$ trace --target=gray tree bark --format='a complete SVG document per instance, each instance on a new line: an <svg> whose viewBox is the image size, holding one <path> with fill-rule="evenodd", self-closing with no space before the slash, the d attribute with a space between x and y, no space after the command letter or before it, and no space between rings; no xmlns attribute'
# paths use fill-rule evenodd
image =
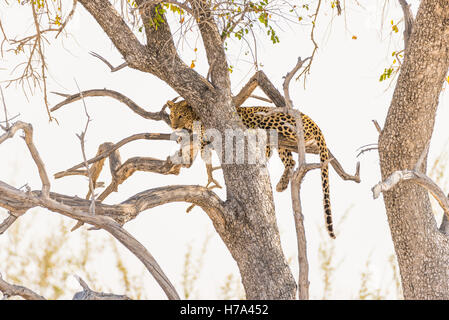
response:
<svg viewBox="0 0 449 320"><path fill-rule="evenodd" d="M228 67L225 52L218 28L211 15L206 1L191 1L190 5L195 12L210 68L210 82L184 63L177 54L169 25L165 23L154 29L151 23L155 13L155 4L151 5L145 14L141 14L145 28L147 44L141 44L107 0L81 0L79 1L103 29L123 56L130 67L155 75L172 87L188 102L199 116L206 128L214 128L223 131L228 128L243 128L234 110ZM226 210L221 213L224 224L213 224L239 266L247 299L294 299L296 294L296 285L281 248L279 232L276 222L272 191L268 173L265 165L222 164L227 193L227 199L224 204ZM139 6L145 1L136 1Z"/></svg>
<svg viewBox="0 0 449 320"><path fill-rule="evenodd" d="M449 0L422 0L417 14L412 33L405 52L405 56L384 127L379 138L379 150L382 179L386 178L396 170L413 169L425 147L432 137L439 96L449 68ZM428 193L425 189L411 182L403 182L390 191L384 192L384 199L388 220L400 270L404 295L404 299L449 299L449 238L439 231L430 205ZM426 165L424 160L421 171L425 173Z"/></svg>

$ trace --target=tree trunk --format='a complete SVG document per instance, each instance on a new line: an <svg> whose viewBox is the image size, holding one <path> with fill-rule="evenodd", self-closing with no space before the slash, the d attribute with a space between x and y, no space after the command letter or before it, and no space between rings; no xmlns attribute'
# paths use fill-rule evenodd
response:
<svg viewBox="0 0 449 320"><path fill-rule="evenodd" d="M384 179L397 170L412 169L432 136L439 96L449 68L449 0L423 0L419 8L411 37L406 50L404 60L383 130L379 138L379 150L382 178ZM384 194L385 206L400 270L404 295L404 299L449 299L449 238L439 231L431 207L427 191L415 184L404 182ZM426 170L424 161L422 171Z"/></svg>
<svg viewBox="0 0 449 320"><path fill-rule="evenodd" d="M152 23L155 19L157 3L151 4L141 14L147 40L147 45L141 44L124 22L108 0L80 0L81 3L103 29L131 67L154 75L165 82L181 95L199 116L205 128L214 128L222 133L229 128L244 129L235 111L231 91L231 85L224 47L218 28L210 12L209 2L193 1L190 4L196 17L209 64L210 81L185 64L177 54L169 24L165 23L155 28ZM226 209L221 213L223 224L213 224L238 264L246 294L247 299L294 299L296 294L296 285L283 253L276 221L272 191L268 172L265 165L237 164L222 164L227 193ZM144 0L137 0L137 5L144 5Z"/></svg>

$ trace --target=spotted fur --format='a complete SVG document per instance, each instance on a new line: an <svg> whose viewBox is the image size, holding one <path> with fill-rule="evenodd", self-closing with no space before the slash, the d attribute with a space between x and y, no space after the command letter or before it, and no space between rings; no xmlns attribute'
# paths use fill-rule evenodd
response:
<svg viewBox="0 0 449 320"><path fill-rule="evenodd" d="M244 125L248 128L274 129L280 134L292 141L297 142L295 130L296 124L295 118L290 115L280 112L269 114L271 107L238 107L237 112ZM173 129L192 129L193 121L199 121L199 117L195 114L190 106L184 101L176 103L169 101L168 105L170 109L170 118ZM306 115L301 113L304 131L304 136L306 144L312 143L317 145L319 149L320 162L323 164L329 159L329 154L324 137L319 127ZM321 175L323 195L323 199L326 227L331 238L335 238L332 221L330 199L329 184L328 165L326 164L321 167ZM292 154L288 149L278 147L278 153L284 165L285 169L276 187L277 192L282 192L288 187L295 164ZM271 147L266 147L266 154L268 158L271 156Z"/></svg>

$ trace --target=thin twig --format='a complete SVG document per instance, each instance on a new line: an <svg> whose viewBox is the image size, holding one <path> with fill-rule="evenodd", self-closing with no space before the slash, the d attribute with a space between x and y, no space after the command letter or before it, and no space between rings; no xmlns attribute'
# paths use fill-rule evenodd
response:
<svg viewBox="0 0 449 320"><path fill-rule="evenodd" d="M373 198L375 199L379 197L380 193L388 191L395 187L398 184L403 181L409 180L423 187L429 191L439 204L443 210L446 216L449 217L449 199L438 185L425 174L421 171L424 161L427 155L430 143L428 143L423 150L413 169L411 170L398 170L392 173L389 177L372 187ZM444 218L440 227L440 231L446 233L448 219L449 218Z"/></svg>
<svg viewBox="0 0 449 320"><path fill-rule="evenodd" d="M9 124L8 119L7 109L4 97L3 91L1 85L0 87L0 91L3 105L5 117L6 130L10 129L9 128Z"/></svg>
<svg viewBox="0 0 449 320"><path fill-rule="evenodd" d="M142 139L151 140L171 140L171 134L151 133L139 133L141 134L136 134L121 140L117 143L112 146L107 150L96 156L88 160L86 164L91 164L96 162L109 156L113 152L121 147L126 144L133 141ZM68 175L72 175L75 170L80 168L84 166L84 161L64 171L54 174L55 179L61 178ZM84 172L74 174L85 174Z"/></svg>
<svg viewBox="0 0 449 320"><path fill-rule="evenodd" d="M88 112L84 97L82 94L77 82L75 79L75 83L77 87L83 103L84 109L85 114L87 119L84 131L83 130L81 134L77 135L80 141L81 149L83 160L84 165L86 169L89 181L89 188L91 199L91 205L88 211L95 216L95 184L92 178L92 174L88 164L86 155L85 150L85 137L87 133L88 127L91 120L90 116Z"/></svg>
<svg viewBox="0 0 449 320"><path fill-rule="evenodd" d="M378 122L376 121L378 120L372 120L373 123L375 127L379 134L383 133L382 132L382 130Z"/></svg>
<svg viewBox="0 0 449 320"><path fill-rule="evenodd" d="M400 4L403 11L405 27L404 30L404 45L405 49L407 49L411 34L412 34L413 26L414 22L414 18L410 8L410 4L408 4L406 0L398 0Z"/></svg>
<svg viewBox="0 0 449 320"><path fill-rule="evenodd" d="M17 219L21 214L17 213L13 213L10 211L8 217L4 219L4 220L0 225L0 235L4 233Z"/></svg>
<svg viewBox="0 0 449 320"><path fill-rule="evenodd" d="M6 140L13 137L18 130L23 130L25 135L24 134L24 139L34 161L38 169L39 174L42 184L42 196L46 198L48 197L50 190L50 182L46 171L45 166L33 142L33 129L31 124L26 123L18 121L12 125L4 134L0 136L0 144Z"/></svg>
<svg viewBox="0 0 449 320"><path fill-rule="evenodd" d="M299 112L292 114L293 108L289 93L289 86L291 79L308 58L303 61L299 56L296 66L286 75L283 85L286 106L287 112L293 115L296 120L296 132L298 152L298 168L294 173L291 182L291 190L292 202L297 238L299 271L298 284L298 296L300 300L309 300L309 295L308 265L307 252L307 247L300 195L300 191L302 180L307 171L306 169L305 154L305 143L302 119Z"/></svg>
<svg viewBox="0 0 449 320"><path fill-rule="evenodd" d="M110 63L104 58L100 55L94 52L89 52L91 55L99 59L107 65L111 70L111 72L115 72L120 70L128 66L128 64L129 63L125 62L120 65L116 67L113 67L111 63Z"/></svg>
<svg viewBox="0 0 449 320"><path fill-rule="evenodd" d="M40 25L38 19L34 1L31 1L31 5L33 16L33 18L36 30L36 40L38 52L41 60L41 68L43 88L44 100L45 105L48 116L50 122L54 119L51 115L50 113L48 100L47 93L47 89L46 72L45 74L46 66L45 57L43 52L43 48L41 36Z"/></svg>
<svg viewBox="0 0 449 320"><path fill-rule="evenodd" d="M67 24L73 16L75 12L78 0L73 0L73 3L72 8L64 22L63 22L56 35L55 38L57 38L62 31L63 31Z"/></svg>

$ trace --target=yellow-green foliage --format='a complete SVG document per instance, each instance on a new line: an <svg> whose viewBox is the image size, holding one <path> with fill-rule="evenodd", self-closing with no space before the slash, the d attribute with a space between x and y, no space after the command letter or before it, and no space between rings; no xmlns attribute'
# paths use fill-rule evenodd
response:
<svg viewBox="0 0 449 320"><path fill-rule="evenodd" d="M210 234L206 236L206 237L198 254L196 258L194 258L194 250L190 242L187 246L187 250L185 254L181 284L183 289L184 295L184 299L192 299L195 294L196 284L202 270L204 261L204 257L207 251L207 247L210 241L212 235Z"/></svg>
<svg viewBox="0 0 449 320"><path fill-rule="evenodd" d="M0 237L0 271L5 279L12 283L26 286L49 299L69 299L82 288L67 281L74 274L80 275L93 290L127 295L134 299L149 299L151 295L144 286L144 278L149 276L147 271L142 267L140 273L136 273L127 263L114 239L108 236L100 241L94 236L98 231L89 231L84 227L72 233L69 229L75 224L72 220L55 215L50 219L57 222L45 228L40 234L34 230L39 229L39 219L43 216L39 210L32 210L24 216L19 218L9 230ZM199 284L202 274L206 255L211 237L210 233L204 239L201 246L187 245L181 277L181 284L184 299L208 298L202 295L202 289ZM367 260L363 271L360 275L360 287L353 297L337 297L341 298L372 299L384 299L392 292L397 299L402 299L401 286L395 256L391 255L388 264L391 268L393 276L390 282L375 283L371 280L374 273L370 268L371 260ZM335 260L335 244L327 239L327 235L323 233L318 255L320 271L322 274L323 290L320 296L322 300L336 298L333 294L335 277L340 265ZM217 279L215 284L209 286L216 286L218 299L246 299L240 276L230 272L224 279ZM116 276L112 279L105 279L103 270L98 267L101 256L107 250L110 254L108 266ZM291 255L288 260L289 265L294 264L295 257ZM344 218L339 223L340 230ZM5 215L1 213L0 218L4 219Z"/></svg>

